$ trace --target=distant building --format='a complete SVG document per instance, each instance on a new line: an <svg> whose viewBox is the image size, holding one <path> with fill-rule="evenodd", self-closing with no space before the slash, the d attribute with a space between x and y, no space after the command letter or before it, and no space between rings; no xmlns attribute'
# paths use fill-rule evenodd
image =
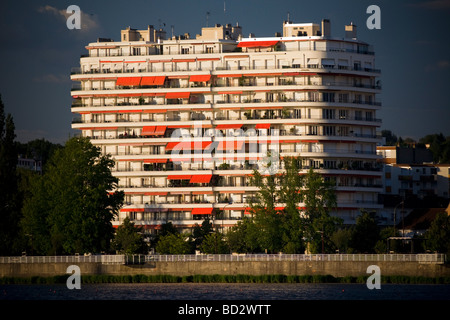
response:
<svg viewBox="0 0 450 320"><path fill-rule="evenodd" d="M449 198L450 190L450 164L433 164L433 159L431 151L425 148L410 148L391 146L377 146L377 154L381 156L384 170L383 179L383 194L390 195L398 195L404 198L413 195L422 198L429 196L435 196Z"/></svg>
<svg viewBox="0 0 450 320"><path fill-rule="evenodd" d="M38 173L42 174L42 162L39 160L23 158L19 156L17 164L17 167L26 169L38 172Z"/></svg>
<svg viewBox="0 0 450 320"><path fill-rule="evenodd" d="M377 154L382 156L382 161L387 164L414 164L433 163L433 157L432 153L429 149L423 148L411 148L392 146L377 146Z"/></svg>

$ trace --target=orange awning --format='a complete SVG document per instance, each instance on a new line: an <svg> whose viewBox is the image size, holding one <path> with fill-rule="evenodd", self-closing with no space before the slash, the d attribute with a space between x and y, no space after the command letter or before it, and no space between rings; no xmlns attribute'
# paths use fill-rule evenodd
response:
<svg viewBox="0 0 450 320"><path fill-rule="evenodd" d="M226 77L241 77L244 75L240 74L221 74L216 76L219 78Z"/></svg>
<svg viewBox="0 0 450 320"><path fill-rule="evenodd" d="M213 208L193 208L192 212L193 216L195 214L211 214L213 210Z"/></svg>
<svg viewBox="0 0 450 320"><path fill-rule="evenodd" d="M166 99L188 99L190 96L190 92L173 92L171 93L167 93L166 95Z"/></svg>
<svg viewBox="0 0 450 320"><path fill-rule="evenodd" d="M220 141L216 149L217 150L241 150L243 146L244 142L245 141Z"/></svg>
<svg viewBox="0 0 450 320"><path fill-rule="evenodd" d="M212 175L193 175L190 180L190 183L209 183L211 181Z"/></svg>
<svg viewBox="0 0 450 320"><path fill-rule="evenodd" d="M191 175L168 175L167 179L170 180L182 180L191 179Z"/></svg>
<svg viewBox="0 0 450 320"><path fill-rule="evenodd" d="M146 159L142 162L147 163L166 163L168 159Z"/></svg>
<svg viewBox="0 0 450 320"><path fill-rule="evenodd" d="M154 126L144 126L141 132L141 135L153 135L156 127Z"/></svg>
<svg viewBox="0 0 450 320"><path fill-rule="evenodd" d="M155 132L152 134L157 135L164 135L167 127L165 126L156 126L155 128Z"/></svg>
<svg viewBox="0 0 450 320"><path fill-rule="evenodd" d="M276 40L274 41L244 41L240 42L237 46L239 48L245 48L264 47L269 47L274 46L280 41Z"/></svg>
<svg viewBox="0 0 450 320"><path fill-rule="evenodd" d="M255 129L269 129L271 125L272 124L256 124L255 127Z"/></svg>
<svg viewBox="0 0 450 320"><path fill-rule="evenodd" d="M216 92L219 94L243 94L243 91L218 91L220 92Z"/></svg>
<svg viewBox="0 0 450 320"><path fill-rule="evenodd" d="M141 81L141 77L119 77L116 81L116 85L121 86L137 86L139 85Z"/></svg>
<svg viewBox="0 0 450 320"><path fill-rule="evenodd" d="M213 142L209 141L194 142L190 141L192 142L171 142L167 143L166 147L166 151L169 151L174 149L187 151L194 150L204 150Z"/></svg>
<svg viewBox="0 0 450 320"><path fill-rule="evenodd" d="M165 81L165 78L167 77L163 76L155 76L154 79L155 77L153 85L163 85Z"/></svg>
<svg viewBox="0 0 450 320"><path fill-rule="evenodd" d="M221 124L216 126L216 129L239 129L241 128L243 124Z"/></svg>
<svg viewBox="0 0 450 320"><path fill-rule="evenodd" d="M210 80L211 79L211 75L191 75L189 81L192 82L205 82Z"/></svg>

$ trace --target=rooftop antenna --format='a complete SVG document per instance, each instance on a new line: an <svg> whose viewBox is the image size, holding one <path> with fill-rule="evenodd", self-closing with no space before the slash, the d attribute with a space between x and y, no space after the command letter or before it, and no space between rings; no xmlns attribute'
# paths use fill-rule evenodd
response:
<svg viewBox="0 0 450 320"><path fill-rule="evenodd" d="M290 21L290 12L287 12L287 22L289 25Z"/></svg>
<svg viewBox="0 0 450 320"><path fill-rule="evenodd" d="M209 27L209 17L210 13L208 10L206 13L206 27Z"/></svg>
<svg viewBox="0 0 450 320"><path fill-rule="evenodd" d="M171 25L171 29L172 39L174 35L174 25Z"/></svg>

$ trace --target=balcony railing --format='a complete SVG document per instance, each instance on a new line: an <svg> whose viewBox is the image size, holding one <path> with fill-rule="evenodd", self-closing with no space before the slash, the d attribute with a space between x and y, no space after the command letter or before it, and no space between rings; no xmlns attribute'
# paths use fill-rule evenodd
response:
<svg viewBox="0 0 450 320"><path fill-rule="evenodd" d="M218 66L214 68L208 67L191 67L183 71L212 71L239 70L280 70L287 72L291 69L295 70L309 68L315 69L314 71L321 69L328 72L328 70L353 71L374 73L381 74L381 69L356 67L342 66L337 65L333 66L324 66L314 65L314 67L299 64L295 65L285 66L281 68L268 68L264 66L243 66L237 67L225 66ZM113 70L109 69L97 69L83 70L79 67L73 67L71 70L71 75L84 74L102 74L131 73L166 72L179 72L175 66L169 66L164 68L160 68L149 65L148 68L133 70L117 69Z"/></svg>

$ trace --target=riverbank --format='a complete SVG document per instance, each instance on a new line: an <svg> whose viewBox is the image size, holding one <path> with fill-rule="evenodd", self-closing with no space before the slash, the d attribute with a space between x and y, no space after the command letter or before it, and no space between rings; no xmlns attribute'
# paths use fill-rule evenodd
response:
<svg viewBox="0 0 450 320"><path fill-rule="evenodd" d="M366 283L368 276L356 276L335 277L331 275L284 275L280 274L270 275L247 275L243 274L233 275L221 275L217 274L211 275L194 275L186 276L164 275L152 275L137 274L133 275L81 275L81 284L125 283L357 283L362 284ZM450 284L450 277L434 277L412 276L392 275L394 276L381 276L381 284ZM68 274L45 277L41 276L23 277L4 277L0 278L0 285L21 284L65 284L69 276Z"/></svg>

